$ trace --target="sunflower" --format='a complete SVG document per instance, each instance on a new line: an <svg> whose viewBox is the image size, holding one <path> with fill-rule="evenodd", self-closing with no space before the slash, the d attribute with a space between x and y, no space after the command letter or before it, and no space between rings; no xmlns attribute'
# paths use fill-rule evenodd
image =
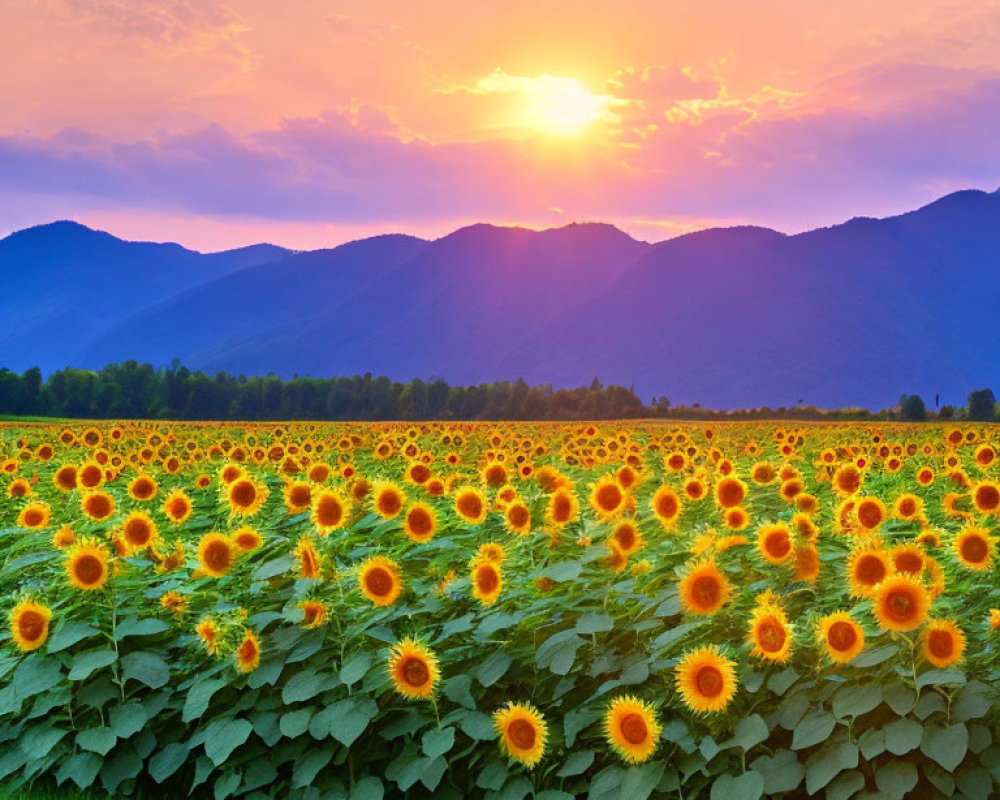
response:
<svg viewBox="0 0 1000 800"><path fill-rule="evenodd" d="M630 519L623 519L616 524L611 533L611 537L619 546L626 555L630 555L639 551L644 545L644 541L636 523Z"/></svg>
<svg viewBox="0 0 1000 800"><path fill-rule="evenodd" d="M881 499L873 496L857 498L853 511L855 519L862 533L870 533L876 531L888 517L888 511Z"/></svg>
<svg viewBox="0 0 1000 800"><path fill-rule="evenodd" d="M796 545L794 549L795 573L797 580L811 583L815 583L820 571L819 553L815 545L809 540Z"/></svg>
<svg viewBox="0 0 1000 800"><path fill-rule="evenodd" d="M155 545L158 540L158 533L156 524L149 515L141 511L131 511L121 526L121 538L125 546L125 550L129 554L137 553Z"/></svg>
<svg viewBox="0 0 1000 800"><path fill-rule="evenodd" d="M504 752L511 758L530 768L534 767L542 758L548 733L547 725L541 713L532 704L509 702L493 714L493 719Z"/></svg>
<svg viewBox="0 0 1000 800"><path fill-rule="evenodd" d="M761 527L758 532L757 539L757 548L766 561L773 564L783 564L793 556L793 547L791 534L787 526L782 523L773 523Z"/></svg>
<svg viewBox="0 0 1000 800"><path fill-rule="evenodd" d="M17 525L23 528L39 530L48 527L51 517L51 510L49 504L42 502L31 502L23 507L17 517Z"/></svg>
<svg viewBox="0 0 1000 800"><path fill-rule="evenodd" d="M322 565L321 558L317 552L310 536L307 534L300 537L293 552L299 566L299 574L302 579L316 580L320 578Z"/></svg>
<svg viewBox="0 0 1000 800"><path fill-rule="evenodd" d="M591 485L591 492L589 498L590 505L601 520L609 520L619 515L624 509L626 502L627 494L614 477L606 475L602 477L595 483Z"/></svg>
<svg viewBox="0 0 1000 800"><path fill-rule="evenodd" d="M893 573L894 568L890 554L883 547L870 544L866 544L852 550L848 558L847 573L852 595L858 597L868 597L872 595L876 587L888 576Z"/></svg>
<svg viewBox="0 0 1000 800"><path fill-rule="evenodd" d="M737 506L725 510L723 516L725 524L730 530L737 531L743 530L748 527L750 520L750 514L741 506Z"/></svg>
<svg viewBox="0 0 1000 800"><path fill-rule="evenodd" d="M92 491L83 495L81 499L81 509L85 515L95 521L107 521L115 512L116 505L114 498L109 494L103 491Z"/></svg>
<svg viewBox="0 0 1000 800"><path fill-rule="evenodd" d="M688 708L697 713L716 712L724 710L735 695L737 683L735 672L735 662L723 656L716 646L706 646L686 653L674 669L675 683L683 701Z"/></svg>
<svg viewBox="0 0 1000 800"><path fill-rule="evenodd" d="M53 546L62 549L73 545L76 541L76 534L70 525L62 525L53 536L52 541Z"/></svg>
<svg viewBox="0 0 1000 800"><path fill-rule="evenodd" d="M907 521L918 521L923 518L924 506L923 500L916 495L909 493L905 493L897 498L893 506L893 517Z"/></svg>
<svg viewBox="0 0 1000 800"><path fill-rule="evenodd" d="M344 526L347 520L347 502L338 492L330 489L323 489L312 498L312 520L318 532L324 536Z"/></svg>
<svg viewBox="0 0 1000 800"><path fill-rule="evenodd" d="M993 608L989 610L988 623L989 629L993 632L1000 632L1000 609Z"/></svg>
<svg viewBox="0 0 1000 800"><path fill-rule="evenodd" d="M198 623L195 629L196 633L202 641L207 651L211 655L216 655L218 652L220 630L218 625L212 617L208 616L204 616Z"/></svg>
<svg viewBox="0 0 1000 800"><path fill-rule="evenodd" d="M410 505L405 514L403 527L406 535L413 541L419 543L425 543L432 539L437 528L437 520L436 513L430 505L420 502L415 502Z"/></svg>
<svg viewBox="0 0 1000 800"><path fill-rule="evenodd" d="M158 486L155 480L147 474L140 474L130 481L127 488L130 497L135 500L141 502L149 501L155 497L158 491Z"/></svg>
<svg viewBox="0 0 1000 800"><path fill-rule="evenodd" d="M723 509L731 509L741 505L747 494L747 488L745 483L737 477L732 475L728 475L717 482L715 489L715 499L717 504Z"/></svg>
<svg viewBox="0 0 1000 800"><path fill-rule="evenodd" d="M77 489L77 467L71 464L67 464L60 467L53 475L53 483L60 491L67 492Z"/></svg>
<svg viewBox="0 0 1000 800"><path fill-rule="evenodd" d="M986 528L967 525L957 535L953 544L953 549L960 564L965 568L976 571L983 571L989 569L995 548L995 538L991 536Z"/></svg>
<svg viewBox="0 0 1000 800"><path fill-rule="evenodd" d="M179 489L174 489L165 497L162 509L164 513L174 525L181 525L189 519L193 510L193 505L191 499L186 493Z"/></svg>
<svg viewBox="0 0 1000 800"><path fill-rule="evenodd" d="M309 629L318 628L325 624L327 616L327 607L323 602L315 600L307 600L299 603L298 607L302 612L303 616L302 623L303 627Z"/></svg>
<svg viewBox="0 0 1000 800"><path fill-rule="evenodd" d="M527 535L531 529L531 516L529 508L524 501L518 499L509 504L504 512L505 522L505 526L510 532L522 535Z"/></svg>
<svg viewBox="0 0 1000 800"><path fill-rule="evenodd" d="M606 738L613 750L627 763L636 764L644 762L650 758L656 749L661 730L654 708L651 704L630 695L625 695L612 700L605 715L604 724Z"/></svg>
<svg viewBox="0 0 1000 800"><path fill-rule="evenodd" d="M77 478L77 483L78 487L87 490L99 488L104 482L105 476L104 471L100 465L92 462L87 462L78 469Z"/></svg>
<svg viewBox="0 0 1000 800"><path fill-rule="evenodd" d="M374 510L377 515L386 520L394 519L400 514L406 502L406 496L398 485L389 481L379 481L371 486L370 493Z"/></svg>
<svg viewBox="0 0 1000 800"><path fill-rule="evenodd" d="M713 614L729 601L731 593L731 585L712 559L707 559L691 566L681 581L678 588L681 602L684 609L691 613L704 615Z"/></svg>
<svg viewBox="0 0 1000 800"><path fill-rule="evenodd" d="M331 473L329 465L323 462L317 462L310 467L308 473L308 477L311 482L318 484L325 483L329 478Z"/></svg>
<svg viewBox="0 0 1000 800"><path fill-rule="evenodd" d="M916 475L916 480L919 485L925 487L929 486L934 481L935 475L934 471L930 467L924 466L919 469Z"/></svg>
<svg viewBox="0 0 1000 800"><path fill-rule="evenodd" d="M901 542L891 549L890 553L896 572L907 573L918 576L922 574L926 565L926 555L921 545L913 542Z"/></svg>
<svg viewBox="0 0 1000 800"><path fill-rule="evenodd" d="M395 691L409 699L427 699L433 696L439 676L438 661L436 657L426 644L414 638L406 638L391 648L387 664L389 673L394 685Z"/></svg>
<svg viewBox="0 0 1000 800"><path fill-rule="evenodd" d="M212 532L201 536L197 551L197 557L202 571L207 575L218 578L225 576L231 569L233 564L235 546L228 536L217 532Z"/></svg>
<svg viewBox="0 0 1000 800"><path fill-rule="evenodd" d="M503 464L494 462L484 468L481 476L484 483L491 488L497 488L508 482L508 476L506 468Z"/></svg>
<svg viewBox="0 0 1000 800"><path fill-rule="evenodd" d="M299 514L308 510L313 505L312 488L308 482L300 481L291 481L285 485L283 492L285 504L287 509L290 514Z"/></svg>
<svg viewBox="0 0 1000 800"><path fill-rule="evenodd" d="M771 602L758 603L750 619L748 640L751 646L753 655L764 660L780 663L787 662L790 656L793 632L784 612L779 606Z"/></svg>
<svg viewBox="0 0 1000 800"><path fill-rule="evenodd" d="M501 544L493 542L484 542L479 547L477 553L477 558L479 558L491 561L499 565L504 563L506 559L506 552Z"/></svg>
<svg viewBox="0 0 1000 800"><path fill-rule="evenodd" d="M771 463L764 461L755 463L751 469L751 479L755 484L764 485L774 482L777 477L777 471Z"/></svg>
<svg viewBox="0 0 1000 800"><path fill-rule="evenodd" d="M431 472L430 468L427 464L418 461L413 463L408 466L404 474L404 480L408 483L418 486L423 486L431 477Z"/></svg>
<svg viewBox="0 0 1000 800"><path fill-rule="evenodd" d="M267 487L248 477L243 476L236 479L225 488L225 495L232 513L243 516L254 516L260 509L269 495Z"/></svg>
<svg viewBox="0 0 1000 800"><path fill-rule="evenodd" d="M471 579L473 590L473 596L481 602L483 606L491 606L496 602L502 590L503 582L501 568L496 562L482 558L476 558L471 565Z"/></svg>
<svg viewBox="0 0 1000 800"><path fill-rule="evenodd" d="M82 537L78 542L67 550L65 566L70 583L81 590L88 591L100 589L107 581L109 570L108 564L109 554L107 550L94 539L89 537Z"/></svg>
<svg viewBox="0 0 1000 800"><path fill-rule="evenodd" d="M398 566L393 560L380 556L376 556L368 559L359 566L358 573L359 585L364 596L378 606L388 606L393 604L401 593L403 588Z"/></svg>
<svg viewBox="0 0 1000 800"><path fill-rule="evenodd" d="M46 606L28 599L23 599L9 612L9 622L12 639L20 650L26 652L34 650L42 646L48 638L49 624L52 614L51 610Z"/></svg>
<svg viewBox="0 0 1000 800"><path fill-rule="evenodd" d="M26 480L22 478L17 478L11 482L7 489L7 496L12 499L27 497L32 496L32 488L30 483Z"/></svg>
<svg viewBox="0 0 1000 800"><path fill-rule="evenodd" d="M834 473L831 484L835 492L840 496L846 498L858 492L862 484L864 476L861 470L853 464L845 464L837 469Z"/></svg>
<svg viewBox="0 0 1000 800"><path fill-rule="evenodd" d="M674 530L679 516L682 510L682 504L679 496L670 486L662 485L655 492L650 502L650 508L665 530Z"/></svg>
<svg viewBox="0 0 1000 800"><path fill-rule="evenodd" d="M847 663L854 659L863 649L865 641L864 629L846 612L840 611L828 615L820 619L818 625L818 641L824 646L827 656L836 663Z"/></svg>
<svg viewBox="0 0 1000 800"><path fill-rule="evenodd" d="M561 527L577 520L579 515L579 502L571 487L559 486L550 495L545 515L546 522L551 526Z"/></svg>
<svg viewBox="0 0 1000 800"><path fill-rule="evenodd" d="M935 667L943 669L953 665L961 661L966 642L965 636L959 627L953 622L944 620L929 620L921 635L922 653L925 659Z"/></svg>
<svg viewBox="0 0 1000 800"><path fill-rule="evenodd" d="M883 629L902 632L910 631L920 626L926 618L930 602L930 596L921 582L913 576L906 574L895 574L888 577L875 588L873 599L873 610L878 623Z"/></svg>
<svg viewBox="0 0 1000 800"><path fill-rule="evenodd" d="M158 562L154 571L158 574L168 573L179 569L184 565L186 558L186 554L183 542L178 538L174 543L173 549L163 555L155 547L152 551L153 558Z"/></svg>
<svg viewBox="0 0 1000 800"><path fill-rule="evenodd" d="M476 488L469 486L465 486L455 491L454 508L457 515L467 523L477 525L485 520L488 508L486 497Z"/></svg>
<svg viewBox="0 0 1000 800"><path fill-rule="evenodd" d="M259 532L254 528L250 526L244 526L230 533L230 539L235 546L242 552L250 552L259 548L263 543L263 538Z"/></svg>
<svg viewBox="0 0 1000 800"><path fill-rule="evenodd" d="M239 672L248 674L259 667L261 650L258 638L253 631L246 629L242 639L236 650L236 665Z"/></svg>
<svg viewBox="0 0 1000 800"><path fill-rule="evenodd" d="M188 598L176 591L172 590L167 590L160 598L160 603L161 607L176 614L180 614L187 610L188 602Z"/></svg>
<svg viewBox="0 0 1000 800"><path fill-rule="evenodd" d="M971 493L972 502L977 512L984 515L994 515L1000 512L1000 483L993 481L981 481L974 486Z"/></svg>

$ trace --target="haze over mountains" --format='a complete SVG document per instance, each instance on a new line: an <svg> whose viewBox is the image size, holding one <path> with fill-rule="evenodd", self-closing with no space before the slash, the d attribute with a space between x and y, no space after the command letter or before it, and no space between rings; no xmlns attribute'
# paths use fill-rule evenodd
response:
<svg viewBox="0 0 1000 800"><path fill-rule="evenodd" d="M518 379L560 387L587 384L594 378L633 387L643 399L665 395L673 401L722 408L796 405L886 407L904 391L959 404L971 390L1000 382L1000 192L965 191L952 194L918 210L888 219L857 218L836 226L790 236L762 228L711 229L655 244L639 242L608 224L577 224L541 231L476 224L431 242L403 235L378 236L327 250L296 253L268 244L205 255L172 244L129 243L74 223L59 222L18 232L0 242L0 364L19 371L38 364L45 372L68 366L92 368L129 359L167 365L176 357L191 369L282 375L384 374L398 380L441 378L454 385Z"/></svg>

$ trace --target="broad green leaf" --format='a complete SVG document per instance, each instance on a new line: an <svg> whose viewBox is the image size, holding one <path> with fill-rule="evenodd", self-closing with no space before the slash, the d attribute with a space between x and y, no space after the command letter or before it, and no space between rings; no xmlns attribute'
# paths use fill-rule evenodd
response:
<svg viewBox="0 0 1000 800"><path fill-rule="evenodd" d="M131 702L126 704L113 707L110 716L111 727L119 738L125 739L130 737L141 730L146 723L147 719L146 711L140 703Z"/></svg>
<svg viewBox="0 0 1000 800"><path fill-rule="evenodd" d="M806 790L811 796L826 786L843 770L854 769L858 764L859 751L857 745L850 742L830 742L809 757L805 765Z"/></svg>
<svg viewBox="0 0 1000 800"><path fill-rule="evenodd" d="M206 711L214 694L228 683L224 678L202 678L192 685L188 691L182 713L182 721L186 723L200 718Z"/></svg>
<svg viewBox="0 0 1000 800"><path fill-rule="evenodd" d="M482 686L488 687L496 683L507 671L513 661L512 657L501 650L497 650L481 664L476 674L477 679Z"/></svg>
<svg viewBox="0 0 1000 800"><path fill-rule="evenodd" d="M710 794L710 800L758 800L764 794L764 779L762 775L754 770L749 770L739 775L723 774L717 777L713 783Z"/></svg>
<svg viewBox="0 0 1000 800"><path fill-rule="evenodd" d="M880 646L881 647L863 651L850 662L851 666L863 669L869 668L878 665L891 658L898 653L898 645L894 644Z"/></svg>
<svg viewBox="0 0 1000 800"><path fill-rule="evenodd" d="M575 628L577 633L584 635L610 631L614 629L614 620L609 616L605 614L586 614L580 616L577 620Z"/></svg>
<svg viewBox="0 0 1000 800"><path fill-rule="evenodd" d="M936 669L928 671L917 676L917 686L921 689L927 686L934 685L960 685L966 683L966 676L961 670L951 668L947 669Z"/></svg>
<svg viewBox="0 0 1000 800"><path fill-rule="evenodd" d="M881 686L877 683L873 682L865 684L846 685L836 692L833 698L832 709L834 714L837 718L858 717L873 710L882 702L883 694Z"/></svg>
<svg viewBox="0 0 1000 800"><path fill-rule="evenodd" d="M944 769L950 772L954 771L963 760L968 750L968 743L969 739L968 730L964 723L958 723L946 728L928 725L924 727L920 750L928 757L934 760Z"/></svg>
<svg viewBox="0 0 1000 800"><path fill-rule="evenodd" d="M878 789L891 797L902 799L915 787L918 779L917 767L913 764L902 760L887 762L877 768L876 775L876 784Z"/></svg>
<svg viewBox="0 0 1000 800"><path fill-rule="evenodd" d="M349 800L383 800L384 794L384 787L382 782L378 777L370 776L359 780L352 788L349 796Z"/></svg>
<svg viewBox="0 0 1000 800"><path fill-rule="evenodd" d="M169 624L160 619L154 618L137 619L136 617L129 617L117 626L115 632L115 638L119 641L130 636L142 636L153 635L170 630Z"/></svg>
<svg viewBox="0 0 1000 800"><path fill-rule="evenodd" d="M753 714L742 719L737 723L732 740L733 744L741 747L744 751L748 751L754 746L767 740L769 733L767 724L759 714Z"/></svg>
<svg viewBox="0 0 1000 800"><path fill-rule="evenodd" d="M82 752L74 755L64 762L57 773L56 778L60 785L70 778L82 790L90 788L94 782L103 762L101 757L92 752Z"/></svg>
<svg viewBox="0 0 1000 800"><path fill-rule="evenodd" d="M780 750L773 756L760 756L751 763L751 767L762 775L764 779L764 790L768 796L794 791L804 779L804 767L799 761L796 753L790 750Z"/></svg>
<svg viewBox="0 0 1000 800"><path fill-rule="evenodd" d="M427 757L434 759L449 752L453 747L455 739L455 729L452 727L446 727L427 731L422 738L422 749Z"/></svg>
<svg viewBox="0 0 1000 800"><path fill-rule="evenodd" d="M188 748L180 743L172 743L165 746L152 756L149 762L149 773L157 783L161 783L175 773L185 762L188 756Z"/></svg>
<svg viewBox="0 0 1000 800"><path fill-rule="evenodd" d="M106 755L117 743L117 736L111 728L106 726L101 726L79 731L76 736L75 742L81 749L98 753L102 756Z"/></svg>
<svg viewBox="0 0 1000 800"><path fill-rule="evenodd" d="M97 670L112 665L117 659L117 655L114 650L104 649L92 650L81 653L76 656L69 674L69 680L74 681L84 680Z"/></svg>
<svg viewBox="0 0 1000 800"><path fill-rule="evenodd" d="M287 704L309 700L329 688L333 682L329 677L312 670L308 670L293 673L286 683L282 691L282 701Z"/></svg>
<svg viewBox="0 0 1000 800"><path fill-rule="evenodd" d="M572 777L584 773L594 763L595 753L593 750L586 749L575 751L568 757L561 768L556 772L557 777Z"/></svg>
<svg viewBox="0 0 1000 800"><path fill-rule="evenodd" d="M340 681L345 685L350 686L364 678L371 666L372 662L372 654L366 651L353 654L344 661L340 671Z"/></svg>
<svg viewBox="0 0 1000 800"><path fill-rule="evenodd" d="M836 719L831 713L820 710L809 714L800 721L793 731L792 749L799 750L814 746L827 740L836 726Z"/></svg>
<svg viewBox="0 0 1000 800"><path fill-rule="evenodd" d="M237 747L244 744L252 731L252 726L250 722L244 719L230 719L214 720L205 730L205 753L217 767L221 765Z"/></svg>
<svg viewBox="0 0 1000 800"><path fill-rule="evenodd" d="M885 726L884 730L886 750L895 755L902 756L916 749L920 746L923 733L923 726L918 722L909 718L900 718Z"/></svg>
<svg viewBox="0 0 1000 800"><path fill-rule="evenodd" d="M667 765L661 760L653 760L640 766L633 766L627 770L621 784L621 795L630 800L645 800L652 794L663 775ZM751 800L757 800L756 796Z"/></svg>
<svg viewBox="0 0 1000 800"><path fill-rule="evenodd" d="M492 719L487 715L481 712L474 711L472 712L467 712L460 723L460 727L463 732L471 738L475 740L488 740L496 738L497 733Z"/></svg>
<svg viewBox="0 0 1000 800"><path fill-rule="evenodd" d="M85 639L99 634L98 630L84 622L68 620L58 624L47 645L49 653L59 652Z"/></svg>
<svg viewBox="0 0 1000 800"><path fill-rule="evenodd" d="M136 680L155 690L165 685L169 681L170 673L169 667L162 657L149 651L141 651L127 654L121 660L123 681L131 679Z"/></svg>
<svg viewBox="0 0 1000 800"><path fill-rule="evenodd" d="M305 733L309 726L310 721L313 715L312 709L308 708L303 708L292 711L290 711L282 715L279 723L279 729L282 735L289 738L295 738Z"/></svg>

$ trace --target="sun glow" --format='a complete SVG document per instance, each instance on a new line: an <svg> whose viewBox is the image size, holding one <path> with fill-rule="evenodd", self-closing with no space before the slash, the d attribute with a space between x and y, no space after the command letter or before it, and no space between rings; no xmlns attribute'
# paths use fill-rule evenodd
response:
<svg viewBox="0 0 1000 800"><path fill-rule="evenodd" d="M574 78L557 77L546 74L535 77L513 76L498 68L492 74L476 82L475 91L480 94L505 95L513 101L503 122L517 127L530 129L557 136L573 136L581 133L590 126L600 121L615 122L620 119L612 110L626 102L610 95L593 93L582 81Z"/></svg>

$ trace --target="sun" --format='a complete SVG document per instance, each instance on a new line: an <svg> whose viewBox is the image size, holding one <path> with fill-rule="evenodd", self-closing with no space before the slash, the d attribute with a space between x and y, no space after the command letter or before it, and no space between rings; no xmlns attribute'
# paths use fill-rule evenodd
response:
<svg viewBox="0 0 1000 800"><path fill-rule="evenodd" d="M597 122L618 122L619 118L614 110L626 102L611 95L594 93L583 81L576 78L543 74L535 76L511 75L498 68L488 76L479 80L471 91L477 94L493 96L500 103L500 126L527 131L533 131L560 137L578 136Z"/></svg>

